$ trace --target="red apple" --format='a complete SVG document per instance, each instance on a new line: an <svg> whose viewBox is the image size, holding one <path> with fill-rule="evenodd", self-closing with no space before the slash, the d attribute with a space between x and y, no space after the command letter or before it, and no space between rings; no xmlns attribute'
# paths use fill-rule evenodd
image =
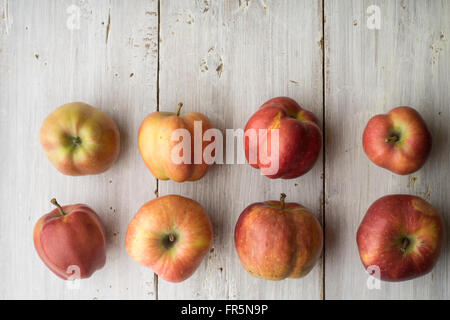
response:
<svg viewBox="0 0 450 320"><path fill-rule="evenodd" d="M120 138L118 129L114 121L105 113L87 104L80 102L73 102L61 106L54 111L47 117L42 125L40 132L40 140L48 158L53 165L63 174L74 176L97 174L104 172L115 162L119 153L120 145Z"/></svg>
<svg viewBox="0 0 450 320"><path fill-rule="evenodd" d="M156 273L164 279L171 282L180 282L185 280L193 274L209 251L212 243L213 234L211 222L204 208L196 201L178 195L169 195L152 200L141 207L129 224L126 235L126 249L130 256L137 262L152 269Z"/></svg>
<svg viewBox="0 0 450 320"><path fill-rule="evenodd" d="M296 178L305 174L313 167L319 155L322 145L322 134L318 120L314 114L304 109L295 101L286 97L279 97L270 100L263 104L260 108L250 119L246 125L245 130L245 152L247 160L254 168L260 169L263 174L273 179L277 178L290 179ZM274 142L274 148L278 147L278 151L272 149L272 137L274 129L278 129L278 144ZM256 132L257 136L257 142L252 144L249 132ZM259 137L260 129L267 129L267 138ZM278 154L278 167L271 157ZM267 148L268 152L261 152L262 147ZM256 155L256 159L252 159L252 154Z"/></svg>
<svg viewBox="0 0 450 320"><path fill-rule="evenodd" d="M405 281L424 275L431 271L439 258L444 239L444 225L442 217L435 208L425 201L418 197L406 195L390 195L382 198L373 203L367 212L357 232L357 242L361 259L366 269L370 266L379 268L381 280L390 281Z"/></svg>
<svg viewBox="0 0 450 320"><path fill-rule="evenodd" d="M372 118L368 123L364 131L363 138L363 148L370 160L379 166L400 175L407 175L418 171L425 163L431 150L432 144L432 137L424 121L418 112L412 108L408 107L399 107L392 110L387 115L378 115Z"/></svg>
<svg viewBox="0 0 450 320"><path fill-rule="evenodd" d="M83 204L68 205L62 207L57 203L55 199L50 200L57 208L40 218L37 222L34 229L34 244L37 252L46 266L59 277L65 279L81 279L90 277L96 270L100 269L104 266L106 258L105 239L105 234L103 226L97 214L87 206Z"/></svg>
<svg viewBox="0 0 450 320"><path fill-rule="evenodd" d="M286 195L282 194L281 201L269 201L261 203L255 203L246 208L241 214L236 224L234 237L236 250L245 269L253 276L270 280L281 280L287 278L300 278L306 276L315 265L321 254L323 242L322 228L318 220L302 205L295 203L284 203Z"/></svg>
<svg viewBox="0 0 450 320"><path fill-rule="evenodd" d="M210 142L203 141L204 132L212 128L212 124L206 116L200 113L195 112L184 114L180 114L182 105L180 102L177 112L153 112L145 118L140 127L138 135L138 144L141 155L147 167L156 178L162 180L172 180L177 182L194 181L201 179L207 172L210 166L204 161L203 156L204 149L208 146ZM172 140L172 134L179 129L184 129L188 131L190 135L191 142L189 149L190 156L188 160L181 163L173 162L172 153L175 148L180 142ZM201 122L201 141L196 141L200 146L201 158L198 163L195 162L195 127L194 122ZM181 153L185 153L184 149Z"/></svg>

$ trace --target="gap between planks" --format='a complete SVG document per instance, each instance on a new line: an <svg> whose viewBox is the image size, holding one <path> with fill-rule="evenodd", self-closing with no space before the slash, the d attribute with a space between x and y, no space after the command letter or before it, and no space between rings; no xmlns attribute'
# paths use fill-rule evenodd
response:
<svg viewBox="0 0 450 320"><path fill-rule="evenodd" d="M156 96L157 104L156 108L158 112L159 111L160 95L160 41L161 19L160 9L161 5L161 0L158 0L157 9L158 20L157 39L157 66L156 91L157 89ZM155 272L153 281L154 281L155 300L159 300L158 293L158 285L159 281L158 276ZM156 179L156 188L155 193L156 197L159 197L159 179Z"/></svg>
<svg viewBox="0 0 450 320"><path fill-rule="evenodd" d="M322 43L321 47L322 53L322 119L323 133L322 150L323 154L322 159L322 170L323 174L322 189L322 219L323 241L322 264L322 300L326 300L326 278L325 280L326 275L325 271L326 265L326 220L325 216L326 210L326 154L326 88L326 49L325 51L326 43L326 39L325 27L326 19L325 0L321 0L322 10Z"/></svg>

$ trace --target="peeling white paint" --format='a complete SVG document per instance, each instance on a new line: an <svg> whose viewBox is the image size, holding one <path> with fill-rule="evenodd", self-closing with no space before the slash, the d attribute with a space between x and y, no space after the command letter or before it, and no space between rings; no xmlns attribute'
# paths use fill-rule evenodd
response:
<svg viewBox="0 0 450 320"><path fill-rule="evenodd" d="M9 33L11 29L13 23L13 19L10 12L8 0L5 0L4 5L2 12L2 17L0 25L0 34L6 35L6 37Z"/></svg>

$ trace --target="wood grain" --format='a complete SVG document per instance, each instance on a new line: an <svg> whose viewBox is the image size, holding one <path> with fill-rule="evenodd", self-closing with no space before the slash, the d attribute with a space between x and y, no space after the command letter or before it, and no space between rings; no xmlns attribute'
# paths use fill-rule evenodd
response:
<svg viewBox="0 0 450 320"><path fill-rule="evenodd" d="M419 195L437 207L448 221L450 205L448 198L450 183L448 179L448 165L450 161L450 147L448 143L450 136L449 80L450 56L447 38L450 33L450 3L445 1L347 1L328 0L325 7L326 17L326 210L326 254L325 273L326 299L450 299L450 293L448 245L433 272L423 278L403 283L382 283L380 290L369 290L366 284L368 277L360 263L356 242L356 231L368 207L381 196L399 193ZM433 134L434 144L431 156L424 168L414 175L403 177L395 175L372 164L364 154L361 143L363 130L368 120L376 114L384 113L399 105L409 105L417 109L423 116ZM381 9L381 30L368 30L366 22L369 16L366 8L375 4Z"/></svg>
<svg viewBox="0 0 450 320"><path fill-rule="evenodd" d="M210 0L54 1L0 0L0 142L3 151L0 163L0 253L0 298L77 299L179 299L450 299L448 243L436 268L426 277L404 283L381 283L381 290L369 290L366 285L368 277L359 260L355 238L358 226L369 205L384 194L405 193L419 195L437 207L444 215L449 227L448 168L450 161L449 133L450 111L449 74L450 2L443 0L426 1L350 0L251 0L214 1ZM140 158L136 142L139 125L147 114L156 110L175 110L178 102L184 102L183 112L204 112L220 130L241 128L263 102L278 95L289 95L326 122L325 164L321 161L305 176L291 181L269 180L247 164L217 164L201 181L181 184L155 180ZM252 278L242 267L234 249L233 232L239 215L250 203L277 198L281 192L287 193L289 201L301 202L326 223L325 263L317 265L305 279L273 282ZM196 199L207 209L213 221L215 236L213 249L192 278L180 284L170 284L161 279L153 284L153 272L131 260L123 247L127 224L141 205L155 197L155 189L160 195L178 194ZM63 176L49 163L39 143L38 135L41 123L52 110L64 102L83 100L109 113L120 126L122 147L118 162L105 174L76 178ZM106 266L74 290L55 276L42 263L33 249L32 232L36 219L52 209L48 200L54 196L63 204L80 202L87 203L99 213L107 228L108 249ZM434 147L428 163L417 173L408 177L396 176L372 164L363 153L361 139L364 126L373 115L385 112L398 105L411 105L422 113L434 136ZM367 29L367 7L377 5L381 11L381 30ZM80 11L80 29L69 30L66 23L73 12L67 9L74 4ZM321 41L323 28L322 1L325 5L325 42Z"/></svg>
<svg viewBox="0 0 450 320"><path fill-rule="evenodd" d="M183 112L199 111L207 115L216 127L222 130L243 128L250 117L264 101L275 96L288 95L322 118L322 57L321 52L322 10L318 1L161 1L160 86L160 111L175 110L178 101L184 102ZM301 203L308 207L320 218L322 197L322 164L320 160L311 172L299 179L287 181L267 179L247 164L215 165L202 181L190 183L159 182L159 195L180 194L197 200L208 210L213 222L215 235L214 248L194 276L180 284L171 284L159 279L159 298L167 299L320 299L322 290L322 273L320 264L304 279L273 282L253 278L242 267L235 251L233 237L235 224L240 213L251 203L279 198L281 192L288 194L288 200Z"/></svg>
<svg viewBox="0 0 450 320"><path fill-rule="evenodd" d="M147 113L156 110L157 44L157 1L135 0L131 6L122 1L2 1L0 6L0 142L3 147L0 169L1 182L0 245L2 257L0 261L0 298L73 299L110 299L123 298L154 299L153 271L139 266L130 259L124 248L124 240L126 228L133 215L144 202L152 198L156 185L155 179L148 175L137 148L137 133L140 123ZM74 178L62 175L48 161L39 143L39 129L45 117L58 106L69 101L84 101L105 111L117 122L121 132L121 153L116 164L104 174ZM52 274L39 259L33 247L32 234L34 225L38 218L53 209L48 200L55 196L61 204L86 203L98 212L106 226L108 247L106 266L90 278L81 282L79 290L70 289L68 285ZM65 10L74 3L80 10L80 29L69 30L65 25L70 15Z"/></svg>

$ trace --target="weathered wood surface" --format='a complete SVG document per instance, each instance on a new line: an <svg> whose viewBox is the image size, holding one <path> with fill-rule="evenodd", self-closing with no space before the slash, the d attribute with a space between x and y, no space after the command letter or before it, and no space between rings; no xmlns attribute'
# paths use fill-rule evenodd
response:
<svg viewBox="0 0 450 320"><path fill-rule="evenodd" d="M157 54L153 51L157 46L157 1L134 1L131 7L123 1L20 1L0 1L0 141L3 146L0 167L1 184L0 201L2 205L0 216L0 298L77 299L136 298L151 299L155 297L152 271L139 266L130 259L124 248L125 231L128 223L141 204L154 196L157 181L148 174L137 148L137 133L140 123L147 113L156 109ZM54 108L68 101L85 101L107 112L117 123L121 132L121 152L117 163L104 174L75 178L62 175L48 161L39 143L39 129L44 119ZM55 276L44 266L35 252L32 239L33 226L39 217L53 209L48 200L55 196L61 204L86 203L99 213L107 229L107 262L105 267L91 278L80 283L79 290L69 288L66 283ZM70 15L66 11L74 2L80 9L80 29L69 30L65 24Z"/></svg>
<svg viewBox="0 0 450 320"><path fill-rule="evenodd" d="M109 298L166 299L369 299L450 299L449 257L447 248L434 271L426 277L405 283L381 284L381 290L369 290L366 285L368 277L359 260L355 239L357 227L370 204L383 195L394 193L416 194L430 201L448 218L448 165L450 161L449 132L450 113L449 72L450 3L444 0L426 1L251 0L247 1L153 0L48 1L0 0L0 141L3 150L0 165L0 249L0 298L104 299ZM145 167L137 148L137 131L144 116L156 110L174 110L179 101L185 102L184 112L199 111L207 115L220 130L243 128L248 118L265 100L278 95L291 96L320 118L325 117L325 164L320 160L306 176L291 181L269 180L247 165L215 165L203 180L193 183L157 182ZM305 279L270 282L253 278L242 268L234 248L233 237L234 225L241 211L252 202L279 198L280 191L288 194L288 200L299 202L310 208L326 225L325 263L319 263ZM133 262L124 249L124 236L129 221L141 205L155 197L155 189L161 195L178 194L193 198L205 206L214 224L214 248L193 277L181 284L170 284L161 279L154 283L152 271ZM122 148L118 162L103 175L75 178L63 176L51 166L40 146L38 137L40 126L47 114L63 103L78 100L85 101L109 113L121 128ZM106 224L108 237L107 265L91 278L80 283L80 290L72 289L46 269L33 249L32 232L35 221L52 208L48 200L55 195L61 203L84 202L97 210ZM434 135L434 147L430 160L421 171L409 177L396 176L371 164L362 151L361 136L365 124L373 114L385 112L398 105L411 105L420 110ZM368 9L372 4L381 8L381 30L367 29ZM72 4L80 10L80 28L71 30L66 26L73 12ZM321 41L324 26L325 42Z"/></svg>
<svg viewBox="0 0 450 320"><path fill-rule="evenodd" d="M340 1L326 1L326 64L326 171L326 255L325 268L326 298L333 299L450 299L450 283L448 245L434 271L423 278L403 283L382 283L380 290L369 290L366 284L368 277L361 265L356 244L356 231L368 207L376 200L384 195L401 193L417 195L429 201L443 213L448 225L450 208L449 196L450 130L450 108L449 79L450 61L448 38L450 34L450 1ZM418 173L405 177L397 176L372 164L363 152L361 138L366 123L373 115L386 112L399 105L409 105L415 107L423 116L433 134L434 144L430 159ZM380 8L381 30L367 29L368 9L373 4Z"/></svg>
<svg viewBox="0 0 450 320"><path fill-rule="evenodd" d="M250 117L262 103L274 96L289 95L322 118L322 60L320 43L322 31L322 12L319 1L205 1L181 1L161 1L160 86L160 110L175 110L178 101L184 102L183 112L200 111L207 115L215 126L221 130L243 128ZM172 284L159 280L159 298L164 299L176 298L227 299L320 299L322 290L322 274L320 263L305 280L272 282L252 278L242 267L234 248L234 226L240 214L250 203L272 199L279 199L280 193L285 191L289 200L302 203L309 208L320 218L323 182L320 178L323 163L319 160L314 169L301 179L286 181L268 179L246 164L236 165L215 165L201 181L190 183L159 182L159 195L180 194L195 199L204 205L212 218L215 235L213 250L192 278L181 284Z"/></svg>

